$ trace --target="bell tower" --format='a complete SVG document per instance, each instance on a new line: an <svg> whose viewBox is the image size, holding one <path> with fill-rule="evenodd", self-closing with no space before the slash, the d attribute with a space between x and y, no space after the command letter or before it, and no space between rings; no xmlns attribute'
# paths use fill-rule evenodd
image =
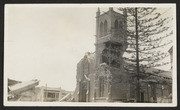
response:
<svg viewBox="0 0 180 110"><path fill-rule="evenodd" d="M128 92L127 88L127 76L124 71L124 61L122 57L127 47L127 33L126 35L127 27L127 13L125 9L122 14L117 12L111 7L110 7L108 11L101 14L99 7L96 13L96 36L95 49L96 47L95 56L95 85L94 96L97 97L93 99L100 99L104 98L112 100L120 100L127 99L127 96L126 98Z"/></svg>
<svg viewBox="0 0 180 110"><path fill-rule="evenodd" d="M124 51L127 47L126 39L127 35L126 36L127 25L127 21L126 23L127 18L127 14L125 10L124 9L123 14L116 12L110 7L108 11L101 14L100 11L99 7L98 10L96 13L96 44L95 42L96 50L96 66L97 66L102 63L107 63L110 67L110 65L120 67L120 64L119 59L123 59L121 58L124 52ZM118 59L118 61L114 60L117 59ZM113 58L110 58L111 57Z"/></svg>

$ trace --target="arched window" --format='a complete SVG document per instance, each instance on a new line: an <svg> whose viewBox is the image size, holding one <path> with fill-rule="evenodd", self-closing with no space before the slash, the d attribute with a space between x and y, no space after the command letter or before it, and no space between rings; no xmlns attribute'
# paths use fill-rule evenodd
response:
<svg viewBox="0 0 180 110"><path fill-rule="evenodd" d="M104 31L103 33L104 29L102 21L100 24L100 35L102 38Z"/></svg>
<svg viewBox="0 0 180 110"><path fill-rule="evenodd" d="M119 28L123 28L123 22L121 20L119 23Z"/></svg>
<svg viewBox="0 0 180 110"><path fill-rule="evenodd" d="M118 30L118 21L116 19L114 25L116 30L117 28Z"/></svg>
<svg viewBox="0 0 180 110"><path fill-rule="evenodd" d="M107 21L105 19L104 26L104 35L107 35Z"/></svg>

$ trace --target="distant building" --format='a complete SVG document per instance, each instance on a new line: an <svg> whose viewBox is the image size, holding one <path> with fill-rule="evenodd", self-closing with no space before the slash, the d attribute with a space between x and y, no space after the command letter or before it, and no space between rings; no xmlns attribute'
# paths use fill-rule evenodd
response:
<svg viewBox="0 0 180 110"><path fill-rule="evenodd" d="M47 87L42 86L44 87L41 87L41 90L42 94L41 92L42 97L42 101L52 102L55 101L61 101L59 100L63 97L62 96L61 88L57 88Z"/></svg>
<svg viewBox="0 0 180 110"><path fill-rule="evenodd" d="M64 90L60 88L47 87L43 86L39 89L41 90L39 94L37 99L40 101L47 102L56 102L65 101L69 101L73 100L70 98L72 98L71 96L71 92L69 91Z"/></svg>
<svg viewBox="0 0 180 110"><path fill-rule="evenodd" d="M23 82L8 86L8 100L11 101L24 101L22 100L29 101L34 101L36 100L36 96L37 90L35 87L39 84L39 80L35 79L36 80L26 81L28 82ZM7 81L11 81L13 80L9 80Z"/></svg>

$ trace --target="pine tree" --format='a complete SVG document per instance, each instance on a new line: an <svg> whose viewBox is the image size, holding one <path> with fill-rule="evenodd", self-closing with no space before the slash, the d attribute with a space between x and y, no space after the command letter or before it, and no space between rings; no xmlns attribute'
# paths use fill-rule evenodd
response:
<svg viewBox="0 0 180 110"><path fill-rule="evenodd" d="M166 9L165 11L161 12L160 9L148 7L149 8L141 8L139 7L135 8L131 8L127 7L129 8L121 8L118 10L122 11L126 10L127 14L127 39L128 47L126 51L127 52L124 56L125 61L126 63L124 67L127 73L131 76L133 81L130 82L136 86L136 98L137 102L141 101L140 98L140 82L145 79L149 76L154 76L158 77L158 75L157 75L160 71L152 73L145 74L145 71L149 68L151 68L166 65L170 63L171 62L164 62L158 63L164 58L169 56L170 55L166 52L159 50L166 47L166 45L173 43L172 42L172 40L168 40L164 41L165 39L173 34L171 27L173 25L169 25L172 20L171 16L162 17L163 15L167 13L170 9Z"/></svg>

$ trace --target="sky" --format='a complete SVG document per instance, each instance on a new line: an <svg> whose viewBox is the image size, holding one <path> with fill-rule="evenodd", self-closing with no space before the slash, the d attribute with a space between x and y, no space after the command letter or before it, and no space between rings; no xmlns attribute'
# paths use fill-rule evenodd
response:
<svg viewBox="0 0 180 110"><path fill-rule="evenodd" d="M76 65L85 54L87 52L94 52L95 48L94 44L95 42L95 19L97 7L84 8L82 7L72 7L48 6L40 5L42 6L34 5L6 5L5 14L5 63L4 67L7 77L13 79L23 81L28 81L32 79L39 79L41 87L46 85L50 87L60 87L67 90L74 90L76 83Z"/></svg>
<svg viewBox="0 0 180 110"><path fill-rule="evenodd" d="M66 90L74 91L76 84L76 69L77 64L85 54L87 52L95 52L95 45L94 47L95 40L95 26L97 6L91 7L69 7L57 5L5 5L5 35L4 64L4 73L7 78L23 81L28 81L34 79L40 79L40 86L44 86L47 84L48 87L60 87ZM101 11L105 11L109 8L101 8Z"/></svg>

